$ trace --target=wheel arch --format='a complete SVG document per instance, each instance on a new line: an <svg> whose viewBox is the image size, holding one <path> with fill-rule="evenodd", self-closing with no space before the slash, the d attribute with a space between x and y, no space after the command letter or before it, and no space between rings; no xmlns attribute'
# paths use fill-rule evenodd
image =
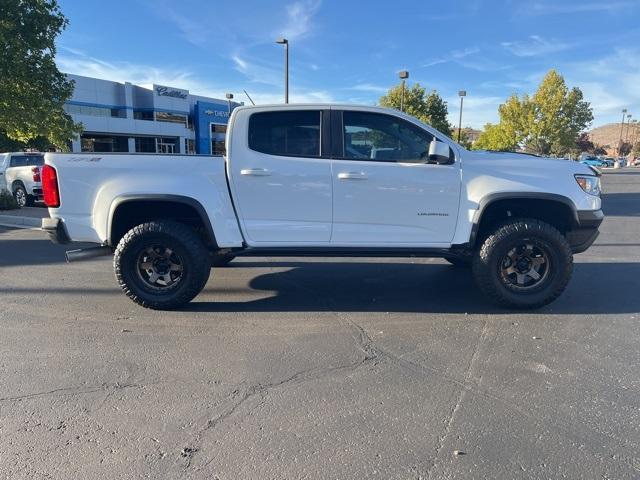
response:
<svg viewBox="0 0 640 480"><path fill-rule="evenodd" d="M578 211L574 203L570 198L563 195L543 192L500 192L486 195L479 201L479 207L474 215L469 245L472 249L479 239L490 229L510 217L527 217L547 222L565 234L579 224Z"/></svg>
<svg viewBox="0 0 640 480"><path fill-rule="evenodd" d="M20 179L15 179L11 184L12 191L13 191L15 187L20 186L27 192L27 190L26 186L22 180Z"/></svg>
<svg viewBox="0 0 640 480"><path fill-rule="evenodd" d="M114 199L111 205L107 222L107 242L110 246L115 247L124 234L132 227L146 221L163 219L174 220L202 229L202 234L207 245L217 248L217 243L212 224L206 210L200 202L193 198L187 196L167 194L133 194L119 196Z"/></svg>

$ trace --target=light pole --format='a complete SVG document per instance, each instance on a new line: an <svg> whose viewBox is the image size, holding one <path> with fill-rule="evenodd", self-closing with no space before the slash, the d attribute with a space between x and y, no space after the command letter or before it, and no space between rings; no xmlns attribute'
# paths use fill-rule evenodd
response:
<svg viewBox="0 0 640 480"><path fill-rule="evenodd" d="M409 73L407 70L403 70L399 72L399 77L402 81L401 103L400 107L400 111L403 112L404 110L405 88L405 82L408 77L409 79Z"/></svg>
<svg viewBox="0 0 640 480"><path fill-rule="evenodd" d="M289 102L289 42L286 38L281 38L275 41L278 44L284 45L285 57L285 102L283 103L288 104Z"/></svg>
<svg viewBox="0 0 640 480"><path fill-rule="evenodd" d="M628 139L630 126L632 115L633 114L628 114L627 117L627 128L625 138L625 143L628 143Z"/></svg>
<svg viewBox="0 0 640 480"><path fill-rule="evenodd" d="M620 135L618 150L617 155L618 153L618 157L620 157L620 155L622 144L622 137L623 133L624 125L625 114L627 113L627 109L625 108L626 109L622 109L622 121Z"/></svg>
<svg viewBox="0 0 640 480"><path fill-rule="evenodd" d="M463 100L466 95L466 91L465 90L461 90L460 92L459 90L460 104L459 121L458 136L457 140L459 144L460 143L461 137L461 126L462 118L463 104Z"/></svg>
<svg viewBox="0 0 640 480"><path fill-rule="evenodd" d="M232 109L231 104L231 102L234 97L232 93L226 93L226 95L225 96L228 101L228 113L229 117L230 117Z"/></svg>

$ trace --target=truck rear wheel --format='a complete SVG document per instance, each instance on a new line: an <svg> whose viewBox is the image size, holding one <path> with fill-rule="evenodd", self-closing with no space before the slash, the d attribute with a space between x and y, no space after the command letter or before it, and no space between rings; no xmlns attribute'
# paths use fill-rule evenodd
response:
<svg viewBox="0 0 640 480"><path fill-rule="evenodd" d="M209 252L196 232L181 223L169 221L152 221L137 226L128 231L119 242L114 255L114 269L117 280L126 295L137 304L147 308L163 310L177 308L191 301L204 287L209 277L210 269L205 259L209 257Z"/></svg>
<svg viewBox="0 0 640 480"><path fill-rule="evenodd" d="M27 194L26 190L23 185L19 184L14 187L13 192L14 197L17 203L20 208L27 206L31 203L29 199L29 195Z"/></svg>
<svg viewBox="0 0 640 480"><path fill-rule="evenodd" d="M477 284L481 291L494 302L503 306L519 309L531 309L541 307L552 302L564 291L571 277L573 265L573 259L571 249L564 236L554 227L541 221L533 219L518 219L503 225L485 239L473 258L472 269Z"/></svg>

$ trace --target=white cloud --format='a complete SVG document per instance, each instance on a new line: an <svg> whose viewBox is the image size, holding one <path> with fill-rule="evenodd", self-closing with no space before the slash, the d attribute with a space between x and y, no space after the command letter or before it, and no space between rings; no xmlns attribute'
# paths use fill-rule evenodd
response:
<svg viewBox="0 0 640 480"><path fill-rule="evenodd" d="M546 2L534 2L529 4L525 4L519 11L521 14L540 15L568 14L573 13L599 12L614 13L631 8L636 7L637 1L610 1L583 2L575 3L571 3L564 1L560 1L552 3Z"/></svg>
<svg viewBox="0 0 640 480"><path fill-rule="evenodd" d="M367 92L372 93L381 94L388 93L389 87L380 86L378 85L374 85L370 83L362 83L354 86L349 89L362 92Z"/></svg>
<svg viewBox="0 0 640 480"><path fill-rule="evenodd" d="M571 48L573 45L554 40L547 40L537 35L532 35L526 40L507 42L502 42L500 45L514 55L521 57L531 57L553 53L565 50Z"/></svg>
<svg viewBox="0 0 640 480"><path fill-rule="evenodd" d="M286 7L287 15L287 22L282 28L280 34L289 40L297 39L306 35L313 29L312 21L313 17L319 9L321 3L320 0L300 0L291 4Z"/></svg>
<svg viewBox="0 0 640 480"><path fill-rule="evenodd" d="M463 49L453 50L445 55L431 60L426 62L422 67L430 67L436 65L445 63L452 62L463 59L480 51L479 47L475 46Z"/></svg>
<svg viewBox="0 0 640 480"><path fill-rule="evenodd" d="M234 54L231 58L235 64L235 69L244 75L251 82L264 84L274 86L278 86L282 85L283 81L282 79L283 73L282 67L277 67L245 57L241 57L240 54Z"/></svg>
<svg viewBox="0 0 640 480"><path fill-rule="evenodd" d="M257 104L282 103L283 99L282 82L280 78L280 83L275 82L266 88L255 85L251 86L232 84L215 84L207 80L202 80L192 72L187 71L169 68L160 68L150 65L125 62L111 62L92 57L79 50L68 48L60 48L64 52L57 56L56 61L61 71L68 73L114 81L123 83L127 81L150 89L152 84L161 84L189 90L192 94L224 99L226 92L234 92L236 100L250 103L241 90L246 89ZM336 101L331 92L319 89L312 89L296 86L290 93L290 101L297 103L331 103ZM253 74L257 74L254 65L235 55L233 59L238 69L245 69Z"/></svg>
<svg viewBox="0 0 640 480"><path fill-rule="evenodd" d="M562 70L569 86L578 86L583 92L586 101L590 101L594 111L594 125L600 125L613 122L620 122L621 108L628 108L635 118L640 118L640 74L640 48L618 48L613 53L599 59L574 63ZM634 105L638 110L634 111Z"/></svg>
<svg viewBox="0 0 640 480"><path fill-rule="evenodd" d="M468 96L464 98L462 126L465 127L469 126L478 129L482 129L487 122L494 123L498 121L498 106L506 99L496 96L477 96L468 91ZM449 121L457 126L458 122L460 100L458 96L450 96L445 99L448 105L448 113Z"/></svg>

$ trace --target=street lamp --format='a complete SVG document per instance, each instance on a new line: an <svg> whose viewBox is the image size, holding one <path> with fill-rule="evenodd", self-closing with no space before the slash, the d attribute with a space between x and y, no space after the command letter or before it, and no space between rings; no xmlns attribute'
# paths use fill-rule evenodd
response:
<svg viewBox="0 0 640 480"><path fill-rule="evenodd" d="M275 41L278 44L284 45L285 55L285 104L289 104L289 42L286 38L281 38Z"/></svg>
<svg viewBox="0 0 640 480"><path fill-rule="evenodd" d="M622 121L620 134L618 150L618 157L620 157L620 155L622 144L622 137L623 133L624 125L625 114L627 113L627 109L625 108L626 109L622 109Z"/></svg>
<svg viewBox="0 0 640 480"><path fill-rule="evenodd" d="M625 138L625 143L628 143L629 130L632 116L632 114L628 114L627 117L627 128Z"/></svg>
<svg viewBox="0 0 640 480"><path fill-rule="evenodd" d="M459 144L460 143L461 137L461 126L462 118L463 104L463 100L466 95L466 90L462 90L458 92L458 94L460 98L460 104L459 121L458 136L457 140Z"/></svg>
<svg viewBox="0 0 640 480"><path fill-rule="evenodd" d="M226 93L226 95L225 96L228 101L228 111L229 117L230 117L232 109L231 104L231 102L234 97L235 96L231 93Z"/></svg>
<svg viewBox="0 0 640 480"><path fill-rule="evenodd" d="M403 70L399 72L399 77L402 81L402 85L401 102L400 109L402 113L404 108L405 90L405 82L408 77L409 79L409 73L407 70Z"/></svg>

